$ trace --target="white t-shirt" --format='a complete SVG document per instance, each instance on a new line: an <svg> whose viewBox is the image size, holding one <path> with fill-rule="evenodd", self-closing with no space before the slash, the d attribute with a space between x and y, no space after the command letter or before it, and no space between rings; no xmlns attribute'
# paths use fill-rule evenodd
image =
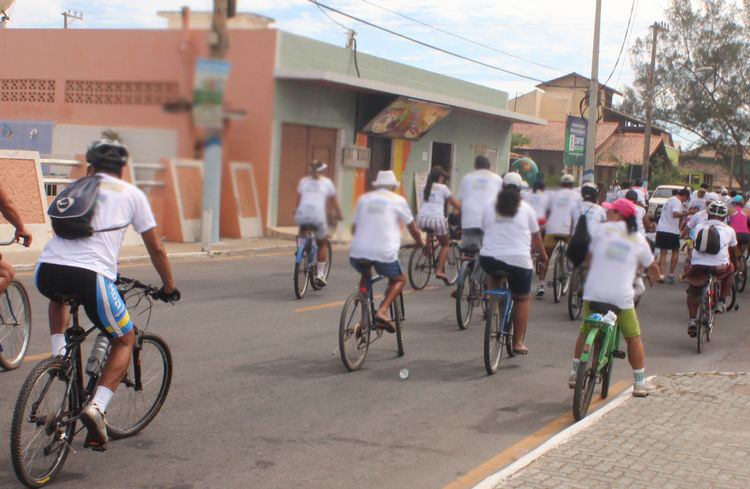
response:
<svg viewBox="0 0 750 489"><path fill-rule="evenodd" d="M696 235L701 232L704 228L711 226L715 226L719 232L720 238L720 243L721 247L719 252L715 255L702 253L694 246L691 257L691 265L718 266L726 265L730 263L729 251L729 247L737 246L737 239L735 230L723 222L712 220L700 224L695 228Z"/></svg>
<svg viewBox="0 0 750 489"><path fill-rule="evenodd" d="M594 235L600 223L605 222L607 218L606 211L604 208L594 203L582 201L575 207L574 214L574 230L581 216L585 215L587 220L587 229L590 236Z"/></svg>
<svg viewBox="0 0 750 489"><path fill-rule="evenodd" d="M531 192L522 195L523 200L527 202L534 210L537 216L537 219L546 218L547 210L549 207L550 196L545 192L540 190L535 193Z"/></svg>
<svg viewBox="0 0 750 489"><path fill-rule="evenodd" d="M405 198L393 192L383 189L379 189L364 194L358 199L353 219L356 229L351 243L350 258L363 259L386 263L391 263L397 261L401 242L401 224L408 225L413 221L412 213Z"/></svg>
<svg viewBox="0 0 750 489"><path fill-rule="evenodd" d="M624 310L634 308L634 290L633 286L638 265L645 267L651 266L654 258L646 238L639 233L627 233L625 222L619 222L608 222L601 224L593 238L589 249L591 256L591 264L584 287L584 300L602 302L612 304Z"/></svg>
<svg viewBox="0 0 750 489"><path fill-rule="evenodd" d="M718 200L722 201L727 207L730 207L731 205L732 199L733 198L728 195L720 195Z"/></svg>
<svg viewBox="0 0 750 489"><path fill-rule="evenodd" d="M700 224L707 222L708 216L707 210L701 210L691 216L688 220L686 225L689 229L694 230Z"/></svg>
<svg viewBox="0 0 750 489"><path fill-rule="evenodd" d="M446 185L439 183L433 183L429 197L426 201L422 200L424 195L425 185L421 188L418 196L422 203L417 216L424 218L429 218L440 219L445 217L445 204L448 198L452 196L452 193Z"/></svg>
<svg viewBox="0 0 750 489"><path fill-rule="evenodd" d="M300 202L295 214L298 222L321 223L326 221L326 203L328 198L336 195L335 187L333 183L329 178L322 176L317 180L311 176L306 176L300 180L297 190L300 196Z"/></svg>
<svg viewBox="0 0 750 489"><path fill-rule="evenodd" d="M546 228L547 233L552 234L569 236L572 232L571 228L576 207L581 200L580 193L576 194L574 190L570 189L561 189L551 193L549 201L549 210L550 212L547 223Z"/></svg>
<svg viewBox="0 0 750 489"><path fill-rule="evenodd" d="M123 180L104 174L100 174L102 179L99 189L99 196L91 223L94 230L101 230L124 226L124 228L112 231L96 233L91 237L71 240L53 236L40 255L38 262L70 266L90 270L100 274L111 280L115 280L117 276L117 260L122 242L126 233L126 227L132 225L136 232L143 233L155 227L156 223L149 203L144 193L133 185Z"/></svg>
<svg viewBox="0 0 750 489"><path fill-rule="evenodd" d="M626 198L626 194L631 190L635 191L638 196L638 202L646 206L646 194L645 190L639 187L632 187L627 189L622 189L617 192L617 197L618 199L622 198Z"/></svg>
<svg viewBox="0 0 750 489"><path fill-rule="evenodd" d="M498 194L502 187L502 180L500 176L486 169L481 169L472 172L466 175L461 182L458 195L461 205L461 213L462 229L478 228L482 228L482 216L485 209L488 205L495 203Z"/></svg>
<svg viewBox="0 0 750 489"><path fill-rule="evenodd" d="M644 222L644 217L647 212L645 208L636 205L636 221L639 233L645 236L646 232Z"/></svg>
<svg viewBox="0 0 750 489"><path fill-rule="evenodd" d="M531 255L531 236L540 230L535 211L528 203L521 201L515 217L504 217L497 214L494 204L487 205L483 214L482 227L484 231L484 238L482 247L480 251L480 255L494 258L509 265L531 270L533 266Z"/></svg>
<svg viewBox="0 0 750 489"><path fill-rule="evenodd" d="M679 213L683 212L683 205L679 198L675 196L673 196L666 201L662 208L660 219L657 225L657 232L663 232L675 234L679 234L680 232L679 225L680 219L673 216L674 213Z"/></svg>

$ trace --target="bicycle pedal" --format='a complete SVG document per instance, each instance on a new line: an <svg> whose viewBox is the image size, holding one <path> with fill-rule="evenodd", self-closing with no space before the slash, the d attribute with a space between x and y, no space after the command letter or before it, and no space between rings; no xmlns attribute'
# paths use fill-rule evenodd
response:
<svg viewBox="0 0 750 489"><path fill-rule="evenodd" d="M84 441L83 447L92 449L94 451L101 452L105 452L107 449L107 445L106 443L101 445L97 444L92 444L88 438Z"/></svg>
<svg viewBox="0 0 750 489"><path fill-rule="evenodd" d="M614 350L612 353L615 358L621 359L625 359L626 357L626 353L623 351L618 350Z"/></svg>

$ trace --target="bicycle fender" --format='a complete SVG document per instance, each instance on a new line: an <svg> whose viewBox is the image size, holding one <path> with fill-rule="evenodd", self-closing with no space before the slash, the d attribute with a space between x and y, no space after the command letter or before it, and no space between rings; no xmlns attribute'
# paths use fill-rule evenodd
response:
<svg viewBox="0 0 750 489"><path fill-rule="evenodd" d="M583 346L582 355L581 353L580 361L583 363L588 362L590 353L594 342L597 336L600 332L599 328L592 328L589 332Z"/></svg>

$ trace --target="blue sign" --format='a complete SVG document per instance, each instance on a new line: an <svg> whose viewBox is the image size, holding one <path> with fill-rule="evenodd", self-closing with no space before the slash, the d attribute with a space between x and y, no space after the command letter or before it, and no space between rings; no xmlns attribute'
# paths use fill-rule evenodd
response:
<svg viewBox="0 0 750 489"><path fill-rule="evenodd" d="M43 155L49 155L52 151L52 141L54 126L54 122L50 121L22 121L0 120L0 149L7 150L17 150L36 151Z"/></svg>

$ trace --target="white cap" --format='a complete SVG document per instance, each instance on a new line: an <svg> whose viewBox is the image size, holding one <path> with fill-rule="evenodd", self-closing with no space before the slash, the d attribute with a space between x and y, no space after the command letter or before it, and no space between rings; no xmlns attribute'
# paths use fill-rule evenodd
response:
<svg viewBox="0 0 750 489"><path fill-rule="evenodd" d="M396 178L395 173L389 170L387 171L379 171L376 180L372 182L373 187L400 187L400 182Z"/></svg>
<svg viewBox="0 0 750 489"><path fill-rule="evenodd" d="M526 180L522 180L521 187L523 189L529 189L529 185L527 181Z"/></svg>
<svg viewBox="0 0 750 489"><path fill-rule="evenodd" d="M521 176L517 173L513 172L509 172L504 176L503 181L503 186L511 185L515 185L516 187L521 188L523 180Z"/></svg>
<svg viewBox="0 0 750 489"><path fill-rule="evenodd" d="M574 183L575 181L575 177L572 175L567 173L563 175L561 179L561 183Z"/></svg>

